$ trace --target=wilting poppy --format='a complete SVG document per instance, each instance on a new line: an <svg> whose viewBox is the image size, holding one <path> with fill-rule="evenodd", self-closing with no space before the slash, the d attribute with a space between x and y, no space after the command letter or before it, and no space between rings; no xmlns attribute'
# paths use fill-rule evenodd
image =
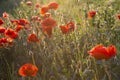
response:
<svg viewBox="0 0 120 80"><path fill-rule="evenodd" d="M3 18L8 18L9 16L9 14L5 12L3 14Z"/></svg>
<svg viewBox="0 0 120 80"><path fill-rule="evenodd" d="M31 18L32 21L41 22L41 18L37 16L32 16L32 20Z"/></svg>
<svg viewBox="0 0 120 80"><path fill-rule="evenodd" d="M88 13L88 17L89 19L93 18L96 14L96 11L89 11Z"/></svg>
<svg viewBox="0 0 120 80"><path fill-rule="evenodd" d="M25 64L22 66L20 68L18 72L20 73L18 74L24 77L27 76L36 76L36 75L38 71L38 70L37 66L36 66L32 64L28 63L26 64Z"/></svg>
<svg viewBox="0 0 120 80"><path fill-rule="evenodd" d="M4 23L4 22L1 18L0 20L0 25L1 27Z"/></svg>
<svg viewBox="0 0 120 80"><path fill-rule="evenodd" d="M40 22L41 20L41 18L37 16L32 16L32 19L30 20ZM40 19L40 20L39 21L39 19Z"/></svg>
<svg viewBox="0 0 120 80"><path fill-rule="evenodd" d="M25 25L24 28L24 29L29 31L32 30L33 27L29 25Z"/></svg>
<svg viewBox="0 0 120 80"><path fill-rule="evenodd" d="M114 56L116 55L116 50L115 46L111 45L107 47L104 47L104 46L100 44L101 45L98 45L93 48L89 51L88 50L88 54L89 54L95 58L99 60L100 59L109 59Z"/></svg>
<svg viewBox="0 0 120 80"><path fill-rule="evenodd" d="M9 37L10 38L14 39L18 37L18 33L12 29L10 28L11 29L7 29L5 32L5 36Z"/></svg>
<svg viewBox="0 0 120 80"><path fill-rule="evenodd" d="M18 32L23 29L23 26L18 24L15 29L16 32Z"/></svg>
<svg viewBox="0 0 120 80"><path fill-rule="evenodd" d="M0 33L4 33L6 29L4 27L0 27Z"/></svg>
<svg viewBox="0 0 120 80"><path fill-rule="evenodd" d="M39 42L39 40L37 36L35 36L37 35L33 33L29 35L28 38L28 42Z"/></svg>
<svg viewBox="0 0 120 80"><path fill-rule="evenodd" d="M54 9L55 11L58 7L60 5L56 2L52 2L48 4L49 9Z"/></svg>
<svg viewBox="0 0 120 80"><path fill-rule="evenodd" d="M69 32L69 28L66 26L60 26L61 30L63 34L67 34Z"/></svg>
<svg viewBox="0 0 120 80"><path fill-rule="evenodd" d="M37 21L39 17L37 16L32 16L32 21Z"/></svg>
<svg viewBox="0 0 120 80"><path fill-rule="evenodd" d="M32 2L30 1L28 1L27 0L26 5L31 6L32 6Z"/></svg>
<svg viewBox="0 0 120 80"><path fill-rule="evenodd" d="M40 13L43 17L45 13L48 12L49 8L48 6L43 6L42 8L41 6Z"/></svg>
<svg viewBox="0 0 120 80"><path fill-rule="evenodd" d="M36 3L35 6L36 9L40 8L40 4L38 3Z"/></svg>
<svg viewBox="0 0 120 80"><path fill-rule="evenodd" d="M117 16L120 21L120 14L117 15Z"/></svg>

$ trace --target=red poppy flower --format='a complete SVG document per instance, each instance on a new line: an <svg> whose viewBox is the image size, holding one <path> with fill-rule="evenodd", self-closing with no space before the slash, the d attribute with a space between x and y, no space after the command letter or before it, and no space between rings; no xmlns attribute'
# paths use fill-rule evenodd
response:
<svg viewBox="0 0 120 80"><path fill-rule="evenodd" d="M4 33L6 29L4 27L0 27L0 33Z"/></svg>
<svg viewBox="0 0 120 80"><path fill-rule="evenodd" d="M12 47L13 45L13 39L9 38L0 38L0 48L4 48L4 47L8 46Z"/></svg>
<svg viewBox="0 0 120 80"><path fill-rule="evenodd" d="M50 18L44 18L46 19L42 20L41 24L43 29L44 28L51 27L52 28L56 26L56 21L53 19L49 17Z"/></svg>
<svg viewBox="0 0 120 80"><path fill-rule="evenodd" d="M36 9L40 8L40 4L38 3L36 3L35 6Z"/></svg>
<svg viewBox="0 0 120 80"><path fill-rule="evenodd" d="M1 18L0 20L0 25L1 27L4 23L4 22Z"/></svg>
<svg viewBox="0 0 120 80"><path fill-rule="evenodd" d="M17 38L18 36L17 32L12 29L7 29L5 32L5 36L6 36L13 39Z"/></svg>
<svg viewBox="0 0 120 80"><path fill-rule="evenodd" d="M93 18L96 14L96 11L89 11L88 13L88 17L89 19Z"/></svg>
<svg viewBox="0 0 120 80"><path fill-rule="evenodd" d="M7 38L0 38L0 43L5 43L3 44L8 43Z"/></svg>
<svg viewBox="0 0 120 80"><path fill-rule="evenodd" d="M49 8L48 6L44 6L40 9L40 13L43 17L45 13L48 12Z"/></svg>
<svg viewBox="0 0 120 80"><path fill-rule="evenodd" d="M11 20L11 23L14 24L20 24L20 21L18 20Z"/></svg>
<svg viewBox="0 0 120 80"><path fill-rule="evenodd" d="M0 48L4 48L8 42L7 39L8 38L0 38Z"/></svg>
<svg viewBox="0 0 120 80"><path fill-rule="evenodd" d="M52 33L52 28L56 26L56 21L54 19L50 18L45 18L41 23L42 27L42 31L50 37L51 37Z"/></svg>
<svg viewBox="0 0 120 80"><path fill-rule="evenodd" d="M23 26L18 24L15 29L16 32L18 32L23 29Z"/></svg>
<svg viewBox="0 0 120 80"><path fill-rule="evenodd" d="M111 45L108 47L108 53L109 57L107 58L111 58L111 57L116 55L116 50L115 46Z"/></svg>
<svg viewBox="0 0 120 80"><path fill-rule="evenodd" d="M75 23L74 22L71 22L67 23L67 25L68 29L69 27L69 32L70 30L74 31L75 29Z"/></svg>
<svg viewBox="0 0 120 80"><path fill-rule="evenodd" d="M63 33L63 34L67 34L69 32L69 28L66 26L60 26L61 30Z"/></svg>
<svg viewBox="0 0 120 80"><path fill-rule="evenodd" d="M28 38L28 42L39 42L39 40L36 35L36 34L33 33L29 35Z"/></svg>
<svg viewBox="0 0 120 80"><path fill-rule="evenodd" d="M111 45L107 47L105 47L102 45L98 45L96 46L89 51L88 50L88 54L89 54L97 59L109 59L114 56L116 55L116 50L115 46Z"/></svg>
<svg viewBox="0 0 120 80"><path fill-rule="evenodd" d="M117 15L118 19L120 19L120 14Z"/></svg>
<svg viewBox="0 0 120 80"><path fill-rule="evenodd" d="M58 7L60 5L56 2L52 2L48 4L49 9L54 9L55 11Z"/></svg>
<svg viewBox="0 0 120 80"><path fill-rule="evenodd" d="M32 6L32 2L30 1L28 1L27 0L26 5L31 6Z"/></svg>
<svg viewBox="0 0 120 80"><path fill-rule="evenodd" d="M66 34L75 30L75 26L76 27L74 22L70 22L68 23L64 26L60 26L61 30L63 33L64 34Z"/></svg>
<svg viewBox="0 0 120 80"><path fill-rule="evenodd" d="M3 18L8 18L9 16L9 14L5 12L3 14Z"/></svg>
<svg viewBox="0 0 120 80"><path fill-rule="evenodd" d="M46 28L43 28L42 31L50 38L51 38L52 32L52 28L50 27Z"/></svg>
<svg viewBox="0 0 120 80"><path fill-rule="evenodd" d="M25 64L22 66L20 68L18 72L20 73L18 74L25 77L26 76L36 76L36 75L38 71L38 69L35 65L28 63L26 64Z"/></svg>
<svg viewBox="0 0 120 80"><path fill-rule="evenodd" d="M30 22L26 19L20 19L19 22L19 24L24 26L28 24L30 24Z"/></svg>

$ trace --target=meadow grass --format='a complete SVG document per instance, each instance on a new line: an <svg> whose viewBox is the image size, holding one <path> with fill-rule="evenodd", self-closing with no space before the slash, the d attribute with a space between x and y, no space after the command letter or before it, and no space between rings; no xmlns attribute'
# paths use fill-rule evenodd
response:
<svg viewBox="0 0 120 80"><path fill-rule="evenodd" d="M13 47L11 48L4 49L0 49L0 51L1 57L0 55L2 65L1 72L2 77L1 80L5 80L4 76L5 78L6 76L6 80L29 80L29 78L19 76L18 71L21 65L22 65L26 63L31 63L35 64L38 68L39 69L38 73L35 77L31 77L32 80L119 80L120 78L120 52L119 54L120 46L120 41L119 43L120 38L119 33L120 35L120 21L117 17L117 14L119 14L120 9L119 5L120 1L118 0L105 0L107 1L101 0L102 1L98 0L93 1L89 0L54 0L55 1L59 3L59 8L55 11L51 11L52 15L53 18L57 21L57 25L53 31L53 34L51 38L44 36L40 28L40 24L38 23L31 22L31 26L33 27L33 31L24 31L24 30L19 33L19 39L16 40ZM102 44L106 46L107 46L111 44L115 45L117 49L117 54L115 57L105 61L106 60L95 60L93 57L89 56L87 52L93 47L98 44ZM30 22L32 15L40 16L39 10L40 9L36 10L32 7L26 6L25 1L21 1L20 5L13 10L10 14L10 19L19 19L24 18L29 20ZM73 32L69 34L64 34L61 32L60 25L65 24L70 21L74 21L75 22L77 27L74 32ZM27 38L28 34L34 32L39 36L40 42L41 43L33 43L31 44L27 42ZM92 10L96 10L97 12L96 16L92 19L88 19L87 16L87 12ZM45 5L53 1L53 0L30 0L35 4L36 2L42 4L40 5ZM6 22L10 22L8 21L6 20ZM3 5L2 6L4 9Z"/></svg>

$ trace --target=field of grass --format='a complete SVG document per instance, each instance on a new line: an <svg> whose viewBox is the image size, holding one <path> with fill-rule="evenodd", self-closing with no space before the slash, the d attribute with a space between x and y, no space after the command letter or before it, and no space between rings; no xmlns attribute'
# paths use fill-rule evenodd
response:
<svg viewBox="0 0 120 80"><path fill-rule="evenodd" d="M4 4L0 3L0 11L3 11L8 13L9 14L9 18L3 18L1 14L1 18L4 22L4 24L0 25L0 27L2 27L6 28L6 30L10 28L14 30L16 29L16 25L11 23L12 20L16 20L25 19L26 21L26 25L21 25L25 28L18 32L17 31L18 37L15 39L13 39L9 42L13 42L11 47L7 42L7 47L5 44L5 47L1 47L4 44L0 42L0 45L0 80L120 80L120 18L117 17L120 13L120 0L31 0L32 4L33 5L27 5L25 0L21 1L18 6L18 4L11 8L11 3L14 4L16 0L7 1L9 2L3 0ZM47 5L51 2L56 2L60 5L59 6L57 10L51 10L47 11L52 14L51 15L50 17L56 21L56 26L52 28L52 34L50 35L49 31L44 32L43 30L42 21L47 18L40 14L40 12L41 8L45 5ZM104 48L110 45L114 45L116 49L116 54L108 59L96 59L96 57L89 55L88 52L97 45L98 45L101 44L105 46ZM20 75L19 71L20 67L27 63L29 63L35 65L38 69L38 70L35 76L29 76L31 75L24 76ZM62 31L60 26L65 25L70 22L73 22L74 24L75 29L70 27L71 29L68 33L64 34ZM28 40L28 36L33 33L36 34L36 35L39 40L40 41L33 42ZM88 16L88 12L90 11L94 11L96 12L95 16L89 19ZM36 21L32 21L34 15L40 18L41 20L40 22ZM40 4L40 8L35 9L35 7L36 2ZM0 38L6 37L7 36L2 33L0 33ZM98 53L105 53L102 51L100 49ZM27 21L31 22L27 24ZM51 25L49 23L45 25ZM109 52L112 54L115 52Z"/></svg>

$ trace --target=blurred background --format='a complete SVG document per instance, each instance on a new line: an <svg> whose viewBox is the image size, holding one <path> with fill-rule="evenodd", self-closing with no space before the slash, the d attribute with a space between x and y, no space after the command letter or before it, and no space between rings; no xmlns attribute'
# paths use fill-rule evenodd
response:
<svg viewBox="0 0 120 80"><path fill-rule="evenodd" d="M12 12L12 10L16 7L18 7L19 3L21 0L1 0L0 3L0 16L2 16L2 13L6 11L8 12Z"/></svg>

